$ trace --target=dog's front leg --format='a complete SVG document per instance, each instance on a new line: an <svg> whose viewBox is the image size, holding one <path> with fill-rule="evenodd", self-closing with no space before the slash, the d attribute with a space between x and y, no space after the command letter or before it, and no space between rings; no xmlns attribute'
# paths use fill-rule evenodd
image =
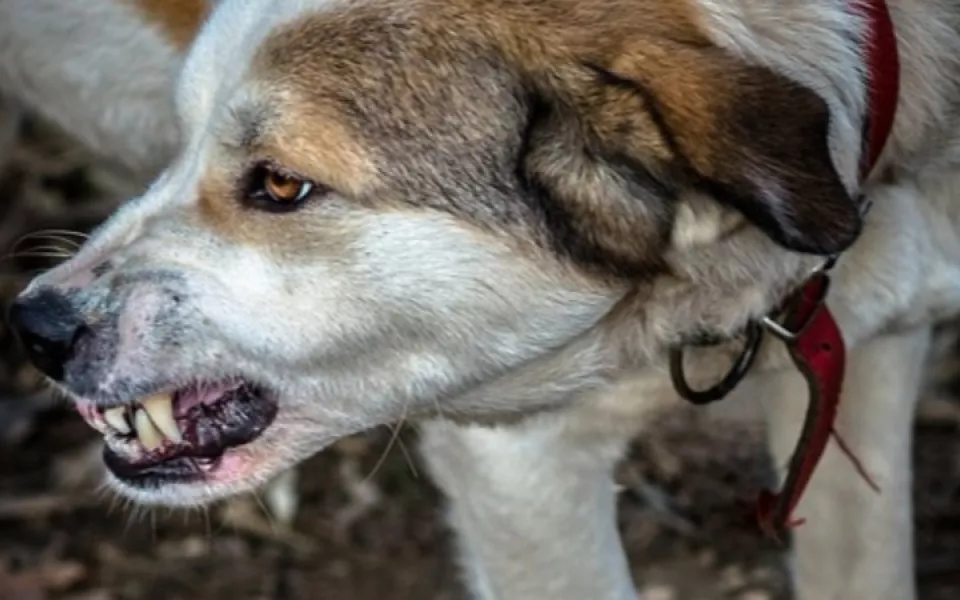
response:
<svg viewBox="0 0 960 600"><path fill-rule="evenodd" d="M795 530L793 567L797 600L910 600L916 597L913 564L913 528L911 498L911 440L913 413L923 378L922 368L930 339L928 328L873 339L851 352L836 429L883 491L879 495L861 479L850 460L831 442L794 516L807 519L805 524ZM792 373L777 378L762 400L768 411L772 449L777 465L785 465L793 448L806 404L806 388L799 376Z"/></svg>
<svg viewBox="0 0 960 600"><path fill-rule="evenodd" d="M574 433L565 428L560 414L533 419L517 426L491 428L459 426L441 422L427 423L422 434L422 451L435 478L450 500L450 518L458 539L461 557L473 598L480 600L635 600L636 594L617 530L615 516L616 496L612 470L623 449L624 441Z"/></svg>

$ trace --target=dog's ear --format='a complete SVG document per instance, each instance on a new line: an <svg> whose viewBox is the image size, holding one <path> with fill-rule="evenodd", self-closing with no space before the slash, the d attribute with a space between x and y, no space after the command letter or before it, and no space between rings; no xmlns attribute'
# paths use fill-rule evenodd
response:
<svg viewBox="0 0 960 600"><path fill-rule="evenodd" d="M783 247L800 252L828 255L843 251L857 238L862 224L858 206L846 189L832 161L828 144L829 108L818 94L764 67L749 65L711 45L657 43L626 51L607 64L581 62L553 80L557 81L540 103L566 118L544 119L537 140L544 147L536 148L525 166L530 176L553 185L551 192L568 197L587 192L574 190L611 173L621 185L640 182L641 189L660 193L660 202L646 203L646 212L668 212L670 195L691 187L735 208ZM625 208L623 198L620 207L627 221L638 219L639 207ZM561 148L580 156L559 160ZM544 160L546 150L553 159Z"/></svg>

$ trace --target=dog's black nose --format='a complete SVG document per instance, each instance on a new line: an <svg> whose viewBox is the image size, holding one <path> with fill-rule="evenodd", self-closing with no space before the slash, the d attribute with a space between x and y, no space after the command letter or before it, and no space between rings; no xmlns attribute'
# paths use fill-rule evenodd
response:
<svg viewBox="0 0 960 600"><path fill-rule="evenodd" d="M25 298L18 299L11 308L9 317L11 326L21 338L31 361L38 369L54 380L61 381L64 373L64 366L70 355L73 344L78 332L83 325L81 317L66 297L54 290L44 290Z"/></svg>

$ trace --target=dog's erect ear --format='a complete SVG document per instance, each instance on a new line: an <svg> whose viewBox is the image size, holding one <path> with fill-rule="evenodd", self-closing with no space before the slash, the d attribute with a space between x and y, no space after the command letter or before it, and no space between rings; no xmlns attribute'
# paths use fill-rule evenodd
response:
<svg viewBox="0 0 960 600"><path fill-rule="evenodd" d="M584 63L571 70L577 74L563 78L567 89L553 88L577 120L583 152L618 170L626 179L656 180L663 190L697 189L735 208L786 249L825 256L843 251L857 238L862 224L859 208L846 189L832 162L828 145L829 110L824 100L812 91L768 69L751 65L712 46L658 41L654 44L638 44L608 64ZM571 136L555 128L554 146Z"/></svg>

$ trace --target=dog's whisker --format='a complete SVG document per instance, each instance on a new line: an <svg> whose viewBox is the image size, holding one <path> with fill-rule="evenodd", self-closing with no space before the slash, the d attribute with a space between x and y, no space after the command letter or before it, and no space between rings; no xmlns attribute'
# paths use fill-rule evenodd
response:
<svg viewBox="0 0 960 600"><path fill-rule="evenodd" d="M51 259L64 261L70 259L73 255L47 251L40 251L38 252L25 252L14 255L0 257L0 261L8 261L31 258ZM46 271L48 269L42 269L40 272Z"/></svg>
<svg viewBox="0 0 960 600"><path fill-rule="evenodd" d="M396 425L397 431L394 435L397 444L414 478L418 479L419 475L418 471L407 448L399 434L400 429L404 426L408 414L409 406L409 400L405 400L401 418Z"/></svg>
<svg viewBox="0 0 960 600"><path fill-rule="evenodd" d="M57 235L85 240L89 238L89 234L78 230L62 229L49 229L47 230L41 230L45 233L48 233L53 235Z"/></svg>
<svg viewBox="0 0 960 600"><path fill-rule="evenodd" d="M209 507L205 505L201 505L199 508L201 517L203 521L204 525L205 534L208 540L213 539L213 533L212 529L210 516L209 511Z"/></svg>
<svg viewBox="0 0 960 600"><path fill-rule="evenodd" d="M251 495L256 503L263 512L268 524L273 531L278 531L282 528L270 509L267 506L260 493L260 489L256 489L251 492Z"/></svg>
<svg viewBox="0 0 960 600"><path fill-rule="evenodd" d="M67 248L54 244L45 244L31 247L22 252L42 251L62 253L67 256L72 256L76 254L76 250L71 248Z"/></svg>
<svg viewBox="0 0 960 600"><path fill-rule="evenodd" d="M64 248L76 253L82 248L82 244L77 242L73 240L62 238L52 237L47 239L48 241L62 245Z"/></svg>
<svg viewBox="0 0 960 600"><path fill-rule="evenodd" d="M47 236L62 236L66 238L75 238L84 240L89 238L88 234L80 231L67 229L50 228L31 232L21 236L20 240L30 239L34 237Z"/></svg>
<svg viewBox="0 0 960 600"><path fill-rule="evenodd" d="M34 238L28 238L33 239L62 243L60 244L65 244L73 248L80 248L85 240L54 233L46 233L48 234L38 235Z"/></svg>
<svg viewBox="0 0 960 600"><path fill-rule="evenodd" d="M40 253L51 255L61 258L69 259L76 255L76 250L51 244L35 246L21 251L12 250L7 254L0 258L0 260L12 260L27 257L33 257Z"/></svg>
<svg viewBox="0 0 960 600"><path fill-rule="evenodd" d="M403 455L406 462L414 479L419 479L420 477L419 472L412 458L412 456L401 437L397 437L397 443L398 447Z"/></svg>
<svg viewBox="0 0 960 600"><path fill-rule="evenodd" d="M405 405L403 414L397 424L386 426L391 429L392 433L387 445L381 454L371 471L363 479L360 483L365 483L372 479L383 465L397 440L406 418L406 414L407 410Z"/></svg>
<svg viewBox="0 0 960 600"><path fill-rule="evenodd" d="M72 246L79 249L82 244L76 240L84 241L89 237L85 234L68 230L61 230L53 229L51 230L43 230L25 234L16 240L11 247L11 251L15 251L23 244L32 240L58 241Z"/></svg>
<svg viewBox="0 0 960 600"><path fill-rule="evenodd" d="M49 239L47 240L43 240L49 243L30 247L29 250L40 249L55 249L60 251L71 252L75 252L75 247L65 247L56 243L61 240Z"/></svg>
<svg viewBox="0 0 960 600"><path fill-rule="evenodd" d="M129 535L130 531L138 517L138 513L142 510L141 506L123 498L120 505L121 509L125 511L126 517L124 527L124 536Z"/></svg>

